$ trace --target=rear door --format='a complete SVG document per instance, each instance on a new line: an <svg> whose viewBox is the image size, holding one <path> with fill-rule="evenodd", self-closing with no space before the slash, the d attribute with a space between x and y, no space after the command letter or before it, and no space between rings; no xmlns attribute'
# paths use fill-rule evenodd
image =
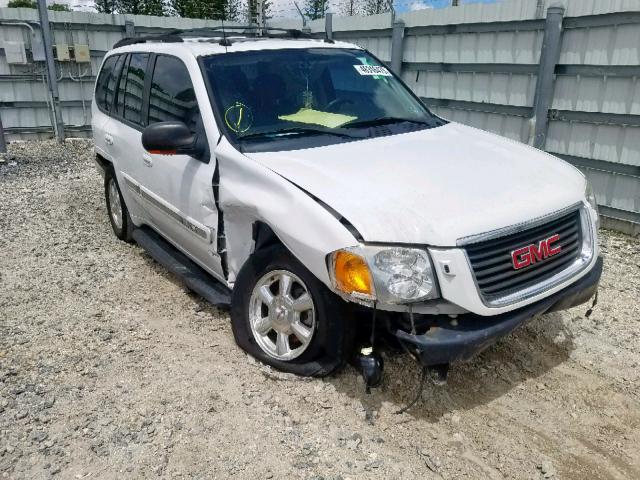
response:
<svg viewBox="0 0 640 480"><path fill-rule="evenodd" d="M115 84L117 77L116 68L120 59L120 55L112 55L105 59L101 68L99 76L96 85L92 115L92 126L96 153L109 161L112 161L112 153L109 147L112 142L106 130L108 126L110 112L113 102L113 95L115 88Z"/></svg>
<svg viewBox="0 0 640 480"><path fill-rule="evenodd" d="M157 229L176 246L216 276L220 277L222 272L217 249L217 228L218 216L213 193L213 179L216 163L214 158L197 159L187 155L162 155L146 153L146 168L141 188L148 203L149 212ZM197 64L193 57L182 58L166 54L156 54L152 60L151 79L149 90L148 123L167 121L179 121L185 123L209 151L209 147L199 106L209 102ZM191 61L196 75L192 78L184 61ZM200 82L200 95L205 94L198 99L193 82Z"/></svg>
<svg viewBox="0 0 640 480"><path fill-rule="evenodd" d="M149 78L147 73L150 62L151 54L147 52L128 53L124 58L120 76L117 81L114 104L111 113L111 118L105 130L112 142L109 147L112 152L114 166L119 185L135 225L151 222L147 206L142 200L139 187L144 180L148 167L145 162L146 155L141 142L142 131L146 125L146 107L148 100L145 94L145 84Z"/></svg>

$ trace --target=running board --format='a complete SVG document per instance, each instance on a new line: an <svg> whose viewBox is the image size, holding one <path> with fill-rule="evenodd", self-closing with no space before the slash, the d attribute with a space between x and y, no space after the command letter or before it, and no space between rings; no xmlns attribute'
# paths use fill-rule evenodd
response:
<svg viewBox="0 0 640 480"><path fill-rule="evenodd" d="M169 243L153 230L147 227L142 227L134 229L133 236L134 240L156 261L181 279L188 288L215 306L226 310L230 309L231 297L231 291L221 283L213 278L208 273Z"/></svg>

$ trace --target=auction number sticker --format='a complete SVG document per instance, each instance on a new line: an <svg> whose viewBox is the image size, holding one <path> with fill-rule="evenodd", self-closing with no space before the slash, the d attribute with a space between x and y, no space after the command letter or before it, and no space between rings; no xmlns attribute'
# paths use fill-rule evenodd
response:
<svg viewBox="0 0 640 480"><path fill-rule="evenodd" d="M388 76L388 77L392 76L388 69L382 66L362 65L353 65L360 75L367 76Z"/></svg>

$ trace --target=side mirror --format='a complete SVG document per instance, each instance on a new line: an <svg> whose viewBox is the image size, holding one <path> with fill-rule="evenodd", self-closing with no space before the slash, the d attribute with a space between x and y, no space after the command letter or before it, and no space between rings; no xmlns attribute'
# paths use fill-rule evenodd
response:
<svg viewBox="0 0 640 480"><path fill-rule="evenodd" d="M181 122L168 121L151 124L142 131L142 143L144 148L150 153L155 154L169 155L186 154L198 158L204 154L202 147L197 140L197 136L192 133L185 123Z"/></svg>

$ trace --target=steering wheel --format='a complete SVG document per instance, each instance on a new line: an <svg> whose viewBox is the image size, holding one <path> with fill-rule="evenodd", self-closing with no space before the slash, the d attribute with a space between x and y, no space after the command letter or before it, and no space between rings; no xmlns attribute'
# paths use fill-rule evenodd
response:
<svg viewBox="0 0 640 480"><path fill-rule="evenodd" d="M343 105L351 104L355 103L350 99L338 98L336 98L331 101L325 107L327 111L340 111L339 107Z"/></svg>

